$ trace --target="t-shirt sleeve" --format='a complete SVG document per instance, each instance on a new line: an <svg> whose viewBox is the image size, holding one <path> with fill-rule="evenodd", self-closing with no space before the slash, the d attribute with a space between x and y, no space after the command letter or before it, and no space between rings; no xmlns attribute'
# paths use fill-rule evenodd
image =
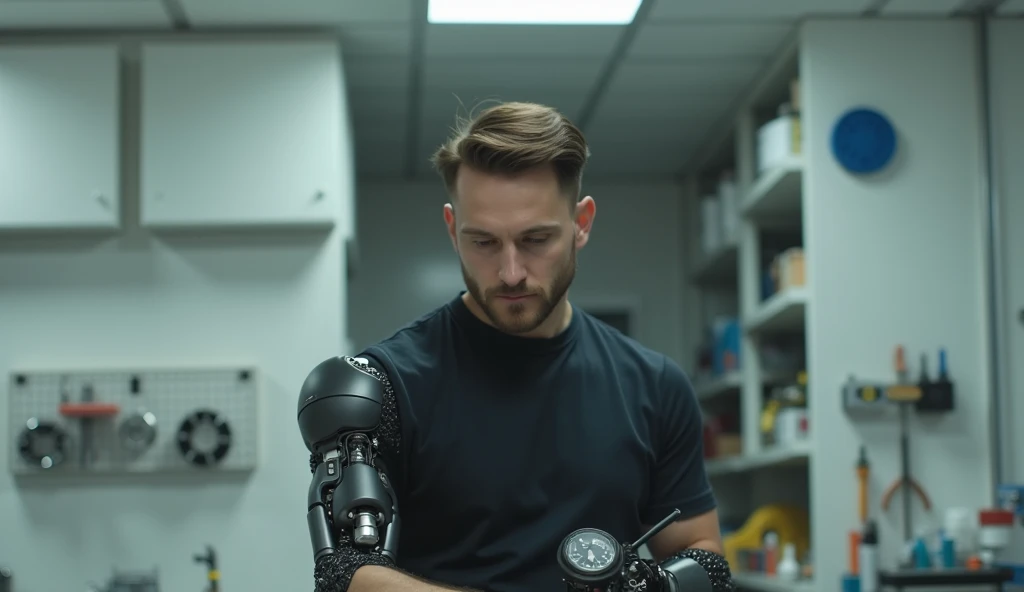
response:
<svg viewBox="0 0 1024 592"><path fill-rule="evenodd" d="M715 509L717 504L704 466L703 433L703 417L692 385L680 367L670 359L665 358L659 391L656 395L656 426L654 432L654 451L655 463L650 490L649 504L640 517L646 525L653 525L678 508L681 512L679 519L688 519Z"/></svg>
<svg viewBox="0 0 1024 592"><path fill-rule="evenodd" d="M400 502L407 482L407 460L405 452L409 438L407 427L408 421L403 419L403 410L406 405L404 398L405 392L400 375L389 357L379 349L371 348L355 356L359 359L365 360L371 372L383 385L383 398L380 423L375 435L378 440L379 452L387 467L387 472Z"/></svg>

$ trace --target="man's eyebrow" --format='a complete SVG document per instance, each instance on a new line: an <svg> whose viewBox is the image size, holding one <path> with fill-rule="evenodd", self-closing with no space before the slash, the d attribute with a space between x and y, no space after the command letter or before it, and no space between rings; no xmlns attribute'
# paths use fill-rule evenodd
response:
<svg viewBox="0 0 1024 592"><path fill-rule="evenodd" d="M560 225L555 222L550 223L539 224L525 230L520 234L530 234L555 231L560 229Z"/></svg>
<svg viewBox="0 0 1024 592"><path fill-rule="evenodd" d="M464 227L459 231L463 234L482 236L489 237L493 236L492 234L482 229L477 228L473 227Z"/></svg>
<svg viewBox="0 0 1024 592"><path fill-rule="evenodd" d="M521 232L520 235L525 235L546 232L550 232L557 231L561 226L556 222L548 223L535 225ZM468 226L460 229L461 234L489 237L495 236L493 234L485 230L479 228Z"/></svg>

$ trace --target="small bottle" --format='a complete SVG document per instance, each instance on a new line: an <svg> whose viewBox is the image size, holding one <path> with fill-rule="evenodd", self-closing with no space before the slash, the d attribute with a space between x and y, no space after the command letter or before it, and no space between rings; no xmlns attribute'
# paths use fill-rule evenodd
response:
<svg viewBox="0 0 1024 592"><path fill-rule="evenodd" d="M766 575L775 575L778 558L778 535L774 532L770 532L765 535L764 546L764 566Z"/></svg>
<svg viewBox="0 0 1024 592"><path fill-rule="evenodd" d="M877 554L878 537L877 526L874 521L868 521L861 540L859 556L859 562L861 586L861 592L879 592L879 580Z"/></svg>
<svg viewBox="0 0 1024 592"><path fill-rule="evenodd" d="M795 545L792 543L786 543L783 548L783 556L777 567L777 576L779 580L792 582L798 579L800 574L800 566L797 560Z"/></svg>

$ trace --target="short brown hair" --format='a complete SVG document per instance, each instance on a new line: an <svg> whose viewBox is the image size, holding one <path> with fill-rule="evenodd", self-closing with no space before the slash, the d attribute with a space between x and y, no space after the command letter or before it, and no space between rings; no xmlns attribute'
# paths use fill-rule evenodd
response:
<svg viewBox="0 0 1024 592"><path fill-rule="evenodd" d="M433 154L431 161L442 178L449 193L453 195L459 167L465 165L479 171L501 175L511 175L541 166L553 166L561 190L575 203L579 199L583 170L590 155L589 148L581 131L567 118L555 109L544 105L521 102L506 102L486 109L470 119L458 118L453 135Z"/></svg>

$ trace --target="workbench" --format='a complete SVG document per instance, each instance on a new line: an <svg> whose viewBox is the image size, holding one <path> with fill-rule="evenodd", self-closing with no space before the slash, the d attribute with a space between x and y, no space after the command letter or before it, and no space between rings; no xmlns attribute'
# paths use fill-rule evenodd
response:
<svg viewBox="0 0 1024 592"><path fill-rule="evenodd" d="M944 568L942 569L911 569L891 571L880 571L879 576L879 584L882 589L893 589L897 591L921 587L987 586L991 586L993 590L1003 591L1005 583L1010 582L1013 577L1013 571L1005 569L981 569L975 570Z"/></svg>

